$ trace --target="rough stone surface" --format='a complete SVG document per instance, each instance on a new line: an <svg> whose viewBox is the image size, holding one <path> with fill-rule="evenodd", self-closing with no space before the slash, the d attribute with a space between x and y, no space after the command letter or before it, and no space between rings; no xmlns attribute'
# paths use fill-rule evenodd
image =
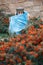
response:
<svg viewBox="0 0 43 65"><path fill-rule="evenodd" d="M31 16L41 16L43 19L43 0L0 0L0 10L2 8L6 10L6 11L11 13L15 13L17 7L25 7L23 8L29 12Z"/></svg>

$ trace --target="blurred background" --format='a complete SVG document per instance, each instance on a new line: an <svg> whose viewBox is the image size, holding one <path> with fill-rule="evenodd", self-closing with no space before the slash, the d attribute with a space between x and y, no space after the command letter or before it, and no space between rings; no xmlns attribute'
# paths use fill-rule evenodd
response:
<svg viewBox="0 0 43 65"><path fill-rule="evenodd" d="M43 20L43 0L0 0L0 9L4 9L5 14L12 14L10 13L14 14L15 13L15 9L20 6L25 8L25 10L27 10L31 15L32 16L40 16Z"/></svg>

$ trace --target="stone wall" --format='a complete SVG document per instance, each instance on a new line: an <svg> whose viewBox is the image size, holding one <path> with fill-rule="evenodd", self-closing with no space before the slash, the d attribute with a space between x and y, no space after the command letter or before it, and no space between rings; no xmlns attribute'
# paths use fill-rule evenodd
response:
<svg viewBox="0 0 43 65"><path fill-rule="evenodd" d="M0 0L0 9L1 7L4 8L7 12L14 13L15 13L16 8L19 7L25 7L23 8L29 12L31 16L38 16L36 17L40 16L43 20L43 0Z"/></svg>

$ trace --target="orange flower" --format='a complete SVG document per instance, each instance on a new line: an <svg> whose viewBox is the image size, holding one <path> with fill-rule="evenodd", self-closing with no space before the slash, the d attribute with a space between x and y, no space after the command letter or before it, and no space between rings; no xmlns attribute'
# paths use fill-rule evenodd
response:
<svg viewBox="0 0 43 65"><path fill-rule="evenodd" d="M37 43L37 41L32 41L32 44L36 45Z"/></svg>
<svg viewBox="0 0 43 65"><path fill-rule="evenodd" d="M31 31L30 34L37 34L37 32L35 31Z"/></svg>
<svg viewBox="0 0 43 65"><path fill-rule="evenodd" d="M3 65L5 64L0 64Z"/></svg>
<svg viewBox="0 0 43 65"><path fill-rule="evenodd" d="M37 58L38 56L37 52L36 54L35 52L34 57Z"/></svg>
<svg viewBox="0 0 43 65"><path fill-rule="evenodd" d="M3 45L4 43L5 42L0 42L0 45Z"/></svg>
<svg viewBox="0 0 43 65"><path fill-rule="evenodd" d="M8 64L6 65L10 65L12 64Z"/></svg>
<svg viewBox="0 0 43 65"><path fill-rule="evenodd" d="M17 60L18 63L21 63L22 61L19 57Z"/></svg>
<svg viewBox="0 0 43 65"><path fill-rule="evenodd" d="M16 38L18 42L19 40L20 42L20 38L19 37Z"/></svg>
<svg viewBox="0 0 43 65"><path fill-rule="evenodd" d="M32 64L31 60L27 60L26 63L26 65L32 65Z"/></svg>
<svg viewBox="0 0 43 65"><path fill-rule="evenodd" d="M4 23L8 23L7 24L9 23L9 18L4 18Z"/></svg>
<svg viewBox="0 0 43 65"><path fill-rule="evenodd" d="M41 46L40 45L37 46L40 50Z"/></svg>
<svg viewBox="0 0 43 65"><path fill-rule="evenodd" d="M34 49L37 53L39 50L39 48L38 47L34 47Z"/></svg>
<svg viewBox="0 0 43 65"><path fill-rule="evenodd" d="M26 38L26 42L29 42L29 38Z"/></svg>
<svg viewBox="0 0 43 65"><path fill-rule="evenodd" d="M21 40L21 44L25 44L25 40Z"/></svg>
<svg viewBox="0 0 43 65"><path fill-rule="evenodd" d="M4 49L3 44L1 48L0 46L0 50L2 51L5 51L5 47Z"/></svg>
<svg viewBox="0 0 43 65"><path fill-rule="evenodd" d="M29 53L30 55L34 55L35 52L34 51L30 51Z"/></svg>
<svg viewBox="0 0 43 65"><path fill-rule="evenodd" d="M21 51L24 50L24 46L20 46L19 48Z"/></svg>
<svg viewBox="0 0 43 65"><path fill-rule="evenodd" d="M26 61L27 60L26 56L23 56L23 60Z"/></svg>
<svg viewBox="0 0 43 65"><path fill-rule="evenodd" d="M12 43L10 42L7 43L9 44L7 45L12 46Z"/></svg>
<svg viewBox="0 0 43 65"><path fill-rule="evenodd" d="M2 57L0 59L2 61L5 59Z"/></svg>
<svg viewBox="0 0 43 65"><path fill-rule="evenodd" d="M43 30L43 25L39 24L41 25L39 25L41 29L42 28Z"/></svg>
<svg viewBox="0 0 43 65"><path fill-rule="evenodd" d="M12 42L17 40L16 39L16 38L11 38Z"/></svg>
<svg viewBox="0 0 43 65"><path fill-rule="evenodd" d="M13 59L10 58L10 62L13 63Z"/></svg>

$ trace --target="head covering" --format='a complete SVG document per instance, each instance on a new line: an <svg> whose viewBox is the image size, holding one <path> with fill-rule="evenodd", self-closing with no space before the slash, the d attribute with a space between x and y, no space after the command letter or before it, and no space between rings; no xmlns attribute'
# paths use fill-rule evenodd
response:
<svg viewBox="0 0 43 65"><path fill-rule="evenodd" d="M24 12L24 8L22 7L18 7L16 10L16 12L20 12L18 11Z"/></svg>

